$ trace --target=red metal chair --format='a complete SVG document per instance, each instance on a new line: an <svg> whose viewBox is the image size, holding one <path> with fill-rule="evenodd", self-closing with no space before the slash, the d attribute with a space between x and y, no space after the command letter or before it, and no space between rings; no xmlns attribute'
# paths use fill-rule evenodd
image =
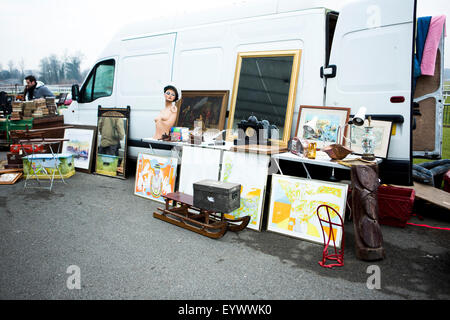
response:
<svg viewBox="0 0 450 320"><path fill-rule="evenodd" d="M323 237L324 244L324 248L322 257L322 261L319 261L319 263L322 267L329 268L343 266L344 264L344 247L345 243L344 232L344 223L342 218L337 211L333 208L327 205L319 205L316 212L321 226ZM333 231L334 226L342 229L342 238L340 247L339 251L336 245L335 233ZM339 218L341 223L335 223L331 221L330 210L332 210ZM328 220L321 218L320 213L320 208L325 208L326 210ZM325 236L324 225L329 228L329 232L328 237ZM332 253L334 250L334 254L329 252L330 242L332 239ZM327 260L337 261L335 263L327 264Z"/></svg>

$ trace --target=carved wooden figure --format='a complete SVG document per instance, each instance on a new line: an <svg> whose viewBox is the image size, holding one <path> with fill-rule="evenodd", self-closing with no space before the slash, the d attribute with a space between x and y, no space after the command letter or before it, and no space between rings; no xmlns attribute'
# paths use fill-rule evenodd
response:
<svg viewBox="0 0 450 320"><path fill-rule="evenodd" d="M378 166L376 165L356 165L351 167L352 193L352 211L355 234L356 257L362 260L370 261L383 259L385 255L381 230L378 220L378 202L377 191L379 186L378 171Z"/></svg>

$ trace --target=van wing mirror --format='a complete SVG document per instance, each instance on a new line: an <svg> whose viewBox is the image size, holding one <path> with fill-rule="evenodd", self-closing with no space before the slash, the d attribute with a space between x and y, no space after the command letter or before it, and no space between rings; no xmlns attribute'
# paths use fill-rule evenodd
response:
<svg viewBox="0 0 450 320"><path fill-rule="evenodd" d="M74 84L73 86L72 84L72 100L79 101L79 86L78 84Z"/></svg>

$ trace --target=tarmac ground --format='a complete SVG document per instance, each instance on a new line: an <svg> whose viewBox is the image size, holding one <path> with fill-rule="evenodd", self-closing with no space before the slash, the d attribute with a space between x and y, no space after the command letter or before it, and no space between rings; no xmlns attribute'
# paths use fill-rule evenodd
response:
<svg viewBox="0 0 450 320"><path fill-rule="evenodd" d="M65 183L57 182L51 191L24 188L24 180L12 185L0 185L0 299L91 299L210 300L347 300L409 300L413 299L442 300L450 298L450 231L408 225L404 228L381 225L386 258L379 261L367 262L356 259L355 252L353 221L345 221L345 250L343 267L327 269L318 265L324 246L266 231L259 232L247 229L238 233L228 232L220 239L213 240L154 218L152 214L160 204L134 195L134 172L125 180L78 172ZM450 227L450 212L416 200L414 212L424 218L413 217L410 222L440 227ZM379 288L371 286L375 270L379 271ZM73 277L77 272L80 288L73 289Z"/></svg>

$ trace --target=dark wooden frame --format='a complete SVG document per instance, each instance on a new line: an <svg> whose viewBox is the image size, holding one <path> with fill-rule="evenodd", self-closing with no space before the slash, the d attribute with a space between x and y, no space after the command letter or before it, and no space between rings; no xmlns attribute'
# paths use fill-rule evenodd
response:
<svg viewBox="0 0 450 320"><path fill-rule="evenodd" d="M77 125L75 125L67 124L71 126L71 128L65 128L68 129L78 129L93 130L93 137L90 150L91 157L88 169L74 167L76 171L87 173L92 173L93 163L94 159L96 159L96 154L97 138L97 126ZM64 143L63 141L62 150L64 147ZM75 167L75 162L74 161L74 165ZM65 131L64 134L65 136Z"/></svg>
<svg viewBox="0 0 450 320"><path fill-rule="evenodd" d="M175 126L180 127L179 121L179 117L182 107L183 109L183 104L184 98L189 97L189 98L198 97L218 97L222 98L222 102L220 108L218 128L210 128L206 127L206 129L214 129L223 130L225 125L226 111L227 111L229 96L229 90L207 90L199 91L187 90L182 91L180 102L176 105L178 106L177 111L177 116ZM194 124L192 124L192 127L188 127L191 131L194 127Z"/></svg>
<svg viewBox="0 0 450 320"><path fill-rule="evenodd" d="M327 110L334 110L345 111L347 112L344 127L340 129L344 129L343 135L345 138L348 130L348 126L347 126L349 119L351 108L338 107L320 106L301 105L299 109L298 117L296 126L295 137L299 137L300 138L298 135L299 126L302 113L302 110L306 109ZM338 143L338 141L335 142Z"/></svg>
<svg viewBox="0 0 450 320"><path fill-rule="evenodd" d="M100 173L95 170L95 174L103 175L109 177L122 179L126 179L126 164L128 149L127 151L128 145L129 128L130 120L130 106L124 107L102 107L99 104L98 108L97 125L97 130L98 128L98 124L99 118L103 116L117 118L126 118L125 139L124 153L123 162L123 176L113 176L107 175ZM96 144L96 155L95 159L97 159L98 147L98 138ZM98 130L97 131L97 137L98 135Z"/></svg>

